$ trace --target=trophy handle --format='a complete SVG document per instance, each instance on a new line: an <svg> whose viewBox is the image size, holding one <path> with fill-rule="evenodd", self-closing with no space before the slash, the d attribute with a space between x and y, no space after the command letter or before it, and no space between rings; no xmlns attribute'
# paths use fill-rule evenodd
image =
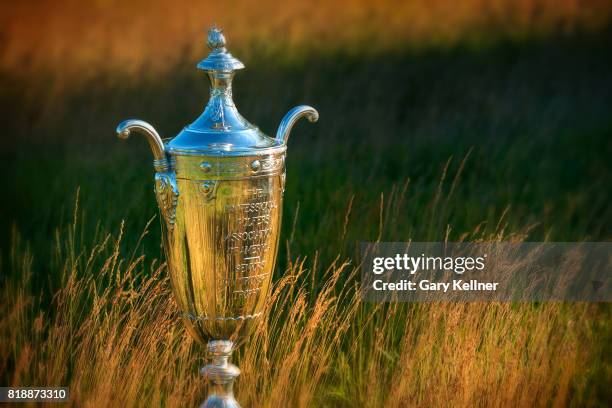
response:
<svg viewBox="0 0 612 408"><path fill-rule="evenodd" d="M301 105L293 108L284 116L278 129L275 139L279 144L285 145L289 138L293 126L299 119L305 116L312 123L317 122L319 118L319 115L316 109L306 105Z"/></svg>
<svg viewBox="0 0 612 408"><path fill-rule="evenodd" d="M159 208L164 219L169 232L173 232L176 216L176 209L178 202L179 193L174 172L170 167L163 142L161 138L153 126L146 122L139 120L130 119L124 121L119 124L116 130L118 137L125 139L129 137L132 131L143 134L146 138L151 148L154 158L154 167L156 171L155 178L155 192Z"/></svg>
<svg viewBox="0 0 612 408"><path fill-rule="evenodd" d="M118 138L127 139L130 135L132 131L142 134L145 136L152 150L154 158L154 167L157 172L163 172L168 171L169 168L164 145L162 139L152 125L144 121L132 119L123 121L119 124L116 130Z"/></svg>

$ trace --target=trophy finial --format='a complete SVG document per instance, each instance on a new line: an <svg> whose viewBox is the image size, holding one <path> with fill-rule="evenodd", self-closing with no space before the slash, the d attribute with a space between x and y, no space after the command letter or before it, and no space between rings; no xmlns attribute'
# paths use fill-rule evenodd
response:
<svg viewBox="0 0 612 408"><path fill-rule="evenodd" d="M215 25L213 25L208 31L207 40L207 44L211 51L209 55L197 65L198 68L208 72L230 72L235 70L244 68L244 64L229 53L226 48L226 40L222 30Z"/></svg>
<svg viewBox="0 0 612 408"><path fill-rule="evenodd" d="M219 50L224 49L226 44L226 40L221 29L217 28L214 23L213 26L209 29L208 33L207 44L211 51L215 51Z"/></svg>

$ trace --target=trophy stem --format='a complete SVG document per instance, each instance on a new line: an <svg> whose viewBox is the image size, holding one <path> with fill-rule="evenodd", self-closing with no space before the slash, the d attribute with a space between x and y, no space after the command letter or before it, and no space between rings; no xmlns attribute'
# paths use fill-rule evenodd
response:
<svg viewBox="0 0 612 408"><path fill-rule="evenodd" d="M200 408L240 408L240 406L233 396L233 383L235 378L239 376L240 372L239 368L228 361L233 351L234 345L232 341L224 340L215 340L208 342L207 349L212 361L200 371L211 384L211 389L207 398Z"/></svg>

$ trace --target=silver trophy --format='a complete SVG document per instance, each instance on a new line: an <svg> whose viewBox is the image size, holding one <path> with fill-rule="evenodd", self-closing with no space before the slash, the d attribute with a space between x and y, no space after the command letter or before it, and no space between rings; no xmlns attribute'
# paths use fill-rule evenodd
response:
<svg viewBox="0 0 612 408"><path fill-rule="evenodd" d="M279 242L285 175L286 144L295 121L304 116L314 123L318 118L318 112L310 106L296 106L283 118L275 138L268 137L239 114L232 99L232 81L235 71L245 66L227 51L225 38L220 30L213 27L208 33L208 45L212 52L196 66L207 73L211 83L210 98L203 114L165 145L152 125L139 120L126 120L117 127L118 136L125 139L133 132L142 133L147 139L154 154L155 192L162 218L163 238L173 292L189 333L201 344L206 344L211 362L201 370L213 388L202 407L239 407L232 390L234 380L241 371L229 362L232 351L244 342L249 332L261 318L270 288Z"/></svg>

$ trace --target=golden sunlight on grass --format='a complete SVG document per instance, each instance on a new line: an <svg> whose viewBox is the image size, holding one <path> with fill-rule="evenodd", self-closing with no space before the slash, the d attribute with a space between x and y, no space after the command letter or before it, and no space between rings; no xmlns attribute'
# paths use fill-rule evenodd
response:
<svg viewBox="0 0 612 408"><path fill-rule="evenodd" d="M275 285L263 322L234 359L243 371L237 382L236 395L244 406L465 406L502 406L565 405L571 399L578 404L590 402L584 379L601 346L585 343L601 320L598 305L550 303L540 304L481 303L361 304L355 278L359 267L353 261L337 259L327 266L323 283L313 281L303 259L296 257ZM3 287L0 329L1 369L12 373L10 385L69 385L72 400L83 406L141 406L145 400L148 406L194 406L205 397L205 381L196 374L203 364L203 348L193 343L180 322L170 292L164 264L138 256L135 248L122 248L123 225L117 235L99 233L95 243L82 242L76 220L72 226L55 234L55 256L49 267L62 275L62 288L53 295L54 310L43 313L31 279L32 255L15 232L9 266L16 277ZM498 233L489 240L519 239Z"/></svg>

